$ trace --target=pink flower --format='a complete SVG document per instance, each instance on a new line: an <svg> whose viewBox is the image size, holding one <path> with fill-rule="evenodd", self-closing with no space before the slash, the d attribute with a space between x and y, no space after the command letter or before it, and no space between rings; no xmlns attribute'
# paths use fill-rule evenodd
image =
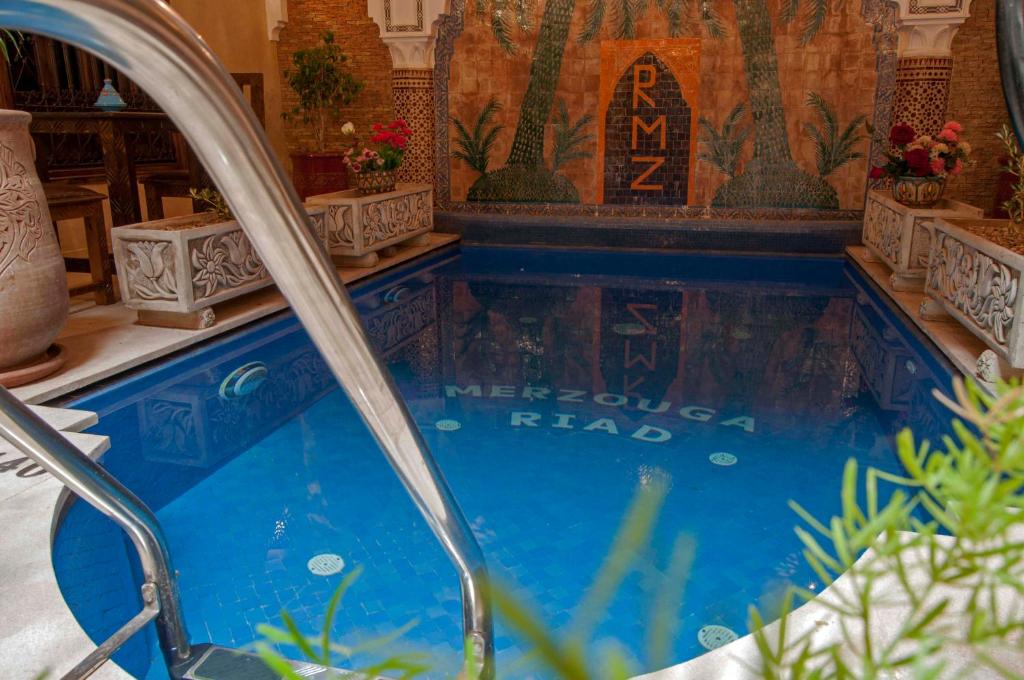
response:
<svg viewBox="0 0 1024 680"><path fill-rule="evenodd" d="M951 130L955 133L959 134L963 131L963 127L958 121L950 121L946 122L943 129L947 129Z"/></svg>
<svg viewBox="0 0 1024 680"><path fill-rule="evenodd" d="M938 135L939 138L950 142L954 142L958 141L958 135L953 129L949 128L944 128Z"/></svg>
<svg viewBox="0 0 1024 680"><path fill-rule="evenodd" d="M933 173L937 175L941 175L945 170L945 163L944 159L940 158L935 158L931 160L931 168Z"/></svg>
<svg viewBox="0 0 1024 680"><path fill-rule="evenodd" d="M963 163L961 159L957 159L953 167L950 171L951 174L955 176L960 174L963 169Z"/></svg>
<svg viewBox="0 0 1024 680"><path fill-rule="evenodd" d="M352 167L353 171L357 173L361 172L362 168L361 164L357 162L352 165Z"/></svg>
<svg viewBox="0 0 1024 680"><path fill-rule="evenodd" d="M376 165L379 167L383 166L385 161L381 158L377 158L376 161Z"/></svg>

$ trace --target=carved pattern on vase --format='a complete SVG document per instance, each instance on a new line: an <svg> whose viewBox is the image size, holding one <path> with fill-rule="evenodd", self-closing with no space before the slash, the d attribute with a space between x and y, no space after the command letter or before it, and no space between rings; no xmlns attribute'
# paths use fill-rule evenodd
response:
<svg viewBox="0 0 1024 680"><path fill-rule="evenodd" d="M927 281L927 290L936 293L962 313L998 345L1005 347L1014 319L1014 306L1017 298L1020 273L987 255L947 234L940 232L934 237Z"/></svg>
<svg viewBox="0 0 1024 680"><path fill-rule="evenodd" d="M179 295L176 280L175 245L167 241L138 240L125 242L126 261L124 271L119 273L126 276L131 296L143 300L177 300Z"/></svg>
<svg viewBox="0 0 1024 680"><path fill-rule="evenodd" d="M219 291L238 287L265 279L268 275L266 267L249 240L240 229L229 233L212 235L205 238L189 241L189 257L193 270L192 280L194 297L197 301L211 296Z"/></svg>
<svg viewBox="0 0 1024 680"><path fill-rule="evenodd" d="M5 145L0 145L0 217L0 276L18 259L27 262L42 236L44 221L39 203L26 167L18 160L13 149Z"/></svg>

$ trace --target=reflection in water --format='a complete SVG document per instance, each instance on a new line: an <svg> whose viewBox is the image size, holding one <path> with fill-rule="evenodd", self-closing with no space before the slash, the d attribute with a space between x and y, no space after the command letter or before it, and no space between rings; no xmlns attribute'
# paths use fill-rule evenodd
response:
<svg viewBox="0 0 1024 680"><path fill-rule="evenodd" d="M629 577L596 632L643 650L647 604L676 537L685 534L696 552L673 657L681 661L702 652L697 633L718 625L743 633L750 602L772 613L787 585L821 587L801 558L786 500L796 497L817 516L834 513L843 464L848 456L896 472L891 436L906 424L930 437L947 419L928 394L949 375L856 275L837 262L628 257L631 275L616 274L624 259L576 255L563 273L554 255L473 250L363 286L356 298L370 337L385 359L499 578L516 583L554 627L567 625L606 552L611 536L637 485L661 479L671 487L652 545L653 571ZM101 412L100 432L112 434L113 448L103 462L159 514L180 572L184 608L195 639L241 646L253 641L259 623L280 624L279 609L287 607L306 629L315 629L337 580L309 573L309 558L328 552L367 569L338 619L336 634L378 635L418 618L409 641L435 655L443 678L457 657L461 609L458 582L449 563L300 327L285 317L77 403ZM70 510L54 544L61 588L85 628L99 640L137 611L137 571L123 535L79 503ZM138 677L162 678L152 637L134 643L116 658ZM267 367L263 383L230 399L219 393L226 377L252 361ZM524 650L499 626L499 661L506 664ZM746 281L723 274L742 270Z"/></svg>

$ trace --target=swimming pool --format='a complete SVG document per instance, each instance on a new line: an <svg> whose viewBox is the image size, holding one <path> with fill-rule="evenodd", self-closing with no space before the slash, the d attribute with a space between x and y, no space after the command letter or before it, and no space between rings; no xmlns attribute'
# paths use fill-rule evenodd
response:
<svg viewBox="0 0 1024 680"><path fill-rule="evenodd" d="M657 475L671 485L653 541L653 559L663 568L676 535L687 534L697 546L671 662L703 653L697 631L714 624L744 634L749 603L771 609L787 583L820 587L802 559L787 501L793 497L818 516L837 512L839 481L847 457L895 471L890 437L907 423L927 437L947 419L928 394L950 380L950 369L921 344L850 264L838 259L733 257L464 247L445 251L352 289L358 307L482 546L492 572L533 603L553 627L565 626L597 569L635 489ZM191 638L239 648L253 642L258 623L280 624L279 611L286 607L310 633L319 627L327 601L343 575L358 564L365 570L336 621L338 637L370 639L418 618L407 644L434 656L435 677L451 677L458 662L461 608L457 575L295 318L283 314L85 395L71 404L101 414L95 431L113 438L103 463L155 511L168 536ZM82 502L66 512L54 541L54 562L62 592L87 633L102 640L139 609L135 553L117 528ZM596 635L618 639L639 656L637 671L654 669L644 658L644 624L657 574L633 574L616 597ZM166 678L153 632L130 642L114 659L138 678ZM499 672L524 652L498 621L496 644ZM321 553L343 556L342 574L316 576L307 563ZM351 668L374 660L364 655L345 663ZM241 388L237 376L257 377Z"/></svg>

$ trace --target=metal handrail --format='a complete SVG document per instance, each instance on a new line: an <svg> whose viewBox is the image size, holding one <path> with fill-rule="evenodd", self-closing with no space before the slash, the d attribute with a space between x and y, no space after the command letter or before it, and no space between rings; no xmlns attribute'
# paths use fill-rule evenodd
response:
<svg viewBox="0 0 1024 680"><path fill-rule="evenodd" d="M1024 2L1020 0L997 0L996 31L998 59L1005 101L1019 145L1024 138Z"/></svg>
<svg viewBox="0 0 1024 680"><path fill-rule="evenodd" d="M141 86L175 122L220 190L277 284L362 417L457 570L462 585L464 634L487 676L493 674L493 631L490 607L484 591L487 573L483 555L441 472L410 415L390 376L371 346L360 319L331 262L314 235L291 182L274 155L264 132L236 84L203 40L170 7L159 0L0 0L0 26L39 34L65 41L100 57Z"/></svg>
<svg viewBox="0 0 1024 680"><path fill-rule="evenodd" d="M156 616L158 638L167 663L172 666L189 659L191 652L188 634L180 611L175 574L171 565L166 541L156 518L146 505L99 465L71 444L53 428L4 388L0 387L0 434L84 500L117 523L131 539L139 555L144 581L155 588L159 610ZM85 660L105 662L116 649L116 645L101 659L94 658L95 653ZM74 670L83 669L85 661Z"/></svg>

